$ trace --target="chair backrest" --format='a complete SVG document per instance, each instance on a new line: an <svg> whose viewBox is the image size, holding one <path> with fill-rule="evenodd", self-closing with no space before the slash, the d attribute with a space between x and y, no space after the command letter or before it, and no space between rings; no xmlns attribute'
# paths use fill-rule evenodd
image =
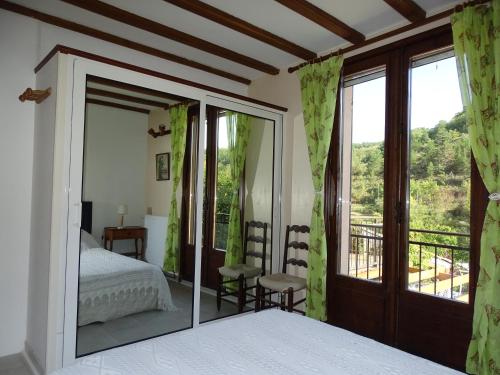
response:
<svg viewBox="0 0 500 375"><path fill-rule="evenodd" d="M302 233L303 234L310 234L310 228L305 225L287 225L285 241L285 244L282 273L287 273L287 265L290 264L296 266L308 268L307 262L301 259L291 258L288 257L289 248L292 248L307 251L309 250L309 246L306 242L298 241L290 241L290 233L293 232L298 234Z"/></svg>
<svg viewBox="0 0 500 375"><path fill-rule="evenodd" d="M247 263L246 262L247 257L261 258L262 275L265 275L266 263L266 257L267 235L268 224L263 222L255 221L250 221L245 224L244 246L244 250L243 263ZM254 246L254 250L249 250L247 245L251 242L257 244L261 244L262 252L258 252ZM262 229L262 236L255 234L260 229ZM253 228L253 234L249 233L251 228Z"/></svg>

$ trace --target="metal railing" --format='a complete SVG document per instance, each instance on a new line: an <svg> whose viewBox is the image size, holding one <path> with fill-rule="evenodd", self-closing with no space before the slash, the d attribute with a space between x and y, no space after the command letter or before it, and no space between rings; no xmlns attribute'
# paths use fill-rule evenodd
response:
<svg viewBox="0 0 500 375"><path fill-rule="evenodd" d="M470 235L465 233L449 232L409 228L408 271L407 282L409 290L467 302L468 300L469 268L469 256L470 250L469 245ZM383 262L383 224L351 223L350 246L347 260L348 274L351 276L377 282L382 282Z"/></svg>
<svg viewBox="0 0 500 375"><path fill-rule="evenodd" d="M229 221L229 214L218 212L220 213L216 213L215 226L215 246L217 249L224 250L227 248L227 240Z"/></svg>

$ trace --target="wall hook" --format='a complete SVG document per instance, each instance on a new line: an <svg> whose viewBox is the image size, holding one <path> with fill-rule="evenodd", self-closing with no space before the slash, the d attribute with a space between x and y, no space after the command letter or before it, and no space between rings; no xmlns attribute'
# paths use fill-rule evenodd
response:
<svg viewBox="0 0 500 375"><path fill-rule="evenodd" d="M34 90L30 88L27 88L19 97L20 102L24 102L27 100L31 101L35 101L38 104L44 101L51 93L51 87L48 88L44 90Z"/></svg>

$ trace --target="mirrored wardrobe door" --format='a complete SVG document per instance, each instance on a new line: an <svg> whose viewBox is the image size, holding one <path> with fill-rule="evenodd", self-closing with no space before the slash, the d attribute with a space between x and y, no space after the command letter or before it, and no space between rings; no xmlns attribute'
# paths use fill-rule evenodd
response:
<svg viewBox="0 0 500 375"><path fill-rule="evenodd" d="M197 166L197 138L199 130L199 102L177 95L119 82L95 76L87 76L85 128L82 186L82 204L76 354L80 356L192 327L193 323L194 241L196 201L194 197Z"/></svg>
<svg viewBox="0 0 500 375"><path fill-rule="evenodd" d="M200 323L252 310L254 306L256 277L271 273L273 269L273 248L272 244L273 212L274 145L275 125L274 121L247 114L207 105L207 110L204 180L205 191L203 206L203 229L201 271Z"/></svg>

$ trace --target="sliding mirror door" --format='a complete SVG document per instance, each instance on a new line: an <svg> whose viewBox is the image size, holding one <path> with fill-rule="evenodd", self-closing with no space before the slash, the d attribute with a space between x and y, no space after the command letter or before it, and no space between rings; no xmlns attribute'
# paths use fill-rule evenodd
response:
<svg viewBox="0 0 500 375"><path fill-rule="evenodd" d="M238 112L234 112L213 106L207 106L207 120L205 128L205 149L206 155L204 169L205 190L203 206L203 227L201 271L200 323L252 310L254 306L255 284L257 276L271 273L273 269L273 200L275 121Z"/></svg>
<svg viewBox="0 0 500 375"><path fill-rule="evenodd" d="M196 181L182 176L196 176L197 165L196 150L199 118L199 102L180 96L93 76L87 76L82 194L82 203L76 355L80 356L125 344L192 327L193 323L193 284L183 279L182 270L190 269L190 280L194 276L194 256L178 244L187 240L190 245L187 249L194 249L195 214L196 204L194 199L183 200L183 192L193 191Z"/></svg>

